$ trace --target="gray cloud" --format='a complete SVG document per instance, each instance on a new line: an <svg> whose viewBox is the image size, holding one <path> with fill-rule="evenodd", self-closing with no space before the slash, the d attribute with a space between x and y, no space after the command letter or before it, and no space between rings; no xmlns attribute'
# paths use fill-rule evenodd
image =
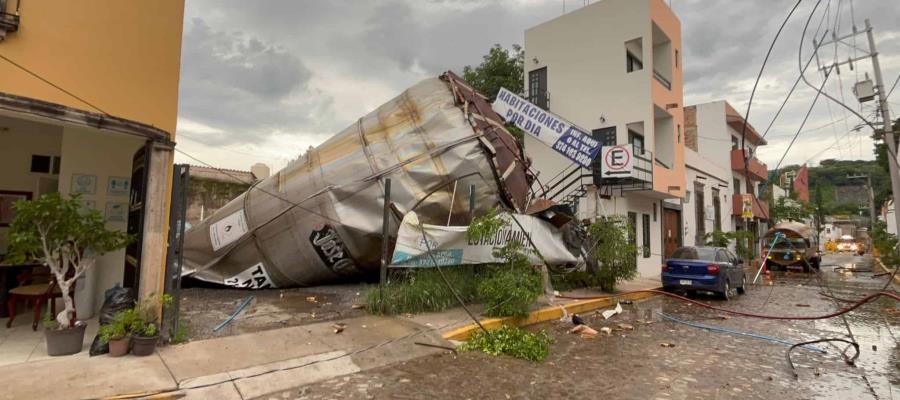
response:
<svg viewBox="0 0 900 400"><path fill-rule="evenodd" d="M218 133L194 133L203 143L236 146L264 143L272 132L291 134L307 142L321 140L415 82L448 69L459 71L465 64L477 64L492 44L522 44L525 29L561 14L561 3L520 0L456 0L363 2L347 0L317 1L272 0L261 4L239 0L193 0L187 3L182 63L181 117L218 129ZM673 9L682 21L684 50L685 98L687 104L726 99L742 112L769 42L792 4L773 0L745 2L697 0L672 0ZM756 96L750 120L759 129L765 129L797 75L797 55L801 28L814 2L803 2L775 48ZM854 10L859 27L866 16L872 19L879 42L886 79L893 80L900 72L900 10L884 1L856 1ZM770 147L759 152L764 161L777 161L805 113L814 92L801 85L771 131ZM814 143L791 151L788 162L802 162L841 136L855 122L850 119L803 135ZM837 105L820 100L807 125L814 128L847 116ZM819 157L871 157L870 148L859 149L858 136L868 134L863 132ZM826 90L837 95L842 87L847 100L857 107L848 88L866 66L854 71L842 70L841 78L833 77ZM843 1L839 23L834 21L839 1L831 1L823 28L849 31L849 1ZM823 0L812 26L816 26L829 1ZM821 51L822 59L832 59L833 47ZM820 82L821 76L811 69L808 75L813 82ZM809 38L804 45L807 53L811 45ZM580 2L568 1L572 9ZM847 47L839 51L846 57Z"/></svg>

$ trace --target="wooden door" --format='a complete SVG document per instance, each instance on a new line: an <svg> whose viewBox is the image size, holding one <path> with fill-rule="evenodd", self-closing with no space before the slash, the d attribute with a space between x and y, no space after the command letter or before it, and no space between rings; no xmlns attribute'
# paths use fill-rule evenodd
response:
<svg viewBox="0 0 900 400"><path fill-rule="evenodd" d="M680 245L680 234L681 230L680 221L680 214L679 210L663 209L663 239L664 259L668 259L671 255Z"/></svg>

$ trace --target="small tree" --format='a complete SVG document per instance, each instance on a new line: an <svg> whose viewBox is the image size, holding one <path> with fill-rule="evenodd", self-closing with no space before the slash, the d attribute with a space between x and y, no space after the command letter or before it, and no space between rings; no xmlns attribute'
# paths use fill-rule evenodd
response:
<svg viewBox="0 0 900 400"><path fill-rule="evenodd" d="M634 278L637 274L636 256L638 247L629 240L629 233L632 229L630 221L621 215L599 217L589 228L589 234L596 244L592 255L600 266L597 275L597 281L603 291L614 292L617 282Z"/></svg>
<svg viewBox="0 0 900 400"><path fill-rule="evenodd" d="M94 266L98 256L125 246L130 242L131 238L123 232L107 230L102 215L96 210L82 211L82 204L77 195L67 199L62 197L57 193L45 194L35 201L19 201L14 204L16 214L10 225L9 259L13 262L22 262L30 260L38 260L49 266L63 295L65 307L56 317L60 330L71 326L75 309L73 301L69 294L76 280L84 274L86 270Z"/></svg>
<svg viewBox="0 0 900 400"><path fill-rule="evenodd" d="M483 58L482 63L476 67L466 66L463 70L463 78L479 92L493 100L502 86L518 95L524 91L524 50L518 45L513 45L510 51L496 43Z"/></svg>

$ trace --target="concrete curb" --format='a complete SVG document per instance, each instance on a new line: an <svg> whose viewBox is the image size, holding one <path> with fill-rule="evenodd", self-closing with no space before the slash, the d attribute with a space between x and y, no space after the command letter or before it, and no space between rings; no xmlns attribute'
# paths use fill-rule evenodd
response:
<svg viewBox="0 0 900 400"><path fill-rule="evenodd" d="M657 296L657 294L644 292L631 293L599 299L582 300L554 307L548 307L531 312L528 317L522 318L507 317L503 318L493 318L480 320L481 324L488 330L494 330L504 325L521 327L562 318L566 314L577 314L615 305L618 300L628 300L637 301ZM465 341L469 339L473 333L480 329L477 324L473 323L445 333L442 337L447 340ZM651 288L657 290L662 288Z"/></svg>

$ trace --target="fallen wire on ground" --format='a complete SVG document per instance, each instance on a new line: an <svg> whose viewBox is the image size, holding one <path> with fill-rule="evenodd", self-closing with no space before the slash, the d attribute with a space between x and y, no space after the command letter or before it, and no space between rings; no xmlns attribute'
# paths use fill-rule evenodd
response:
<svg viewBox="0 0 900 400"><path fill-rule="evenodd" d="M842 342L847 343L854 348L856 353L853 357L847 357L845 352L841 353L845 361L848 365L855 366L855 362L860 354L859 344L854 341L838 338L823 338L794 344L786 351L786 359L788 364L795 379L799 379L799 375L796 370L791 358L791 353L793 349L799 347L817 343L830 342Z"/></svg>
<svg viewBox="0 0 900 400"><path fill-rule="evenodd" d="M720 332L740 336L744 336L768 341L781 344L787 346L794 347L798 344L785 340L763 335L740 331L714 326L701 324L679 319L664 313L658 312L661 317L667 320L677 323L714 332ZM821 353L828 353L823 349L812 346L802 346L803 348Z"/></svg>

